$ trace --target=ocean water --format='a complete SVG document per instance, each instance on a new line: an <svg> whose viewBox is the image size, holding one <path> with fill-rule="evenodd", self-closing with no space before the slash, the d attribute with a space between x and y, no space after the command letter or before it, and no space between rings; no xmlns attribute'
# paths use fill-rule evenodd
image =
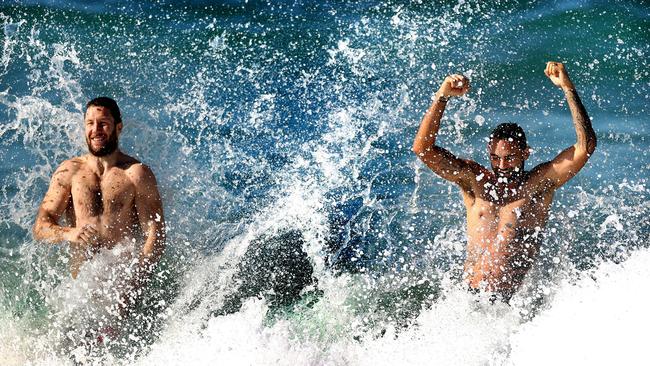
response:
<svg viewBox="0 0 650 366"><path fill-rule="evenodd" d="M649 173L650 6L637 1L386 1L225 1L217 4L207 1L5 1L0 4L0 314L0 365L134 364L313 365L414 365L643 364L647 357L644 332L650 324L647 312L650 247ZM574 127L562 94L542 73L548 60L564 61L597 131L598 148L586 167L556 194L539 259L510 306L467 293L460 282L464 255L464 213L458 189L429 172L410 150L420 119L445 75L460 72L471 78L472 92L448 105L439 142L457 154L488 164L484 138L501 121L516 121L524 127L533 150L528 167L548 160L575 141ZM74 294L111 288L111 280L72 281L67 270L68 248L34 242L30 229L54 168L63 160L85 152L81 121L84 102L98 95L112 95L121 106L125 124L120 143L123 150L151 166L159 181L168 227L168 248L135 314L121 324L122 332L100 345L94 342L105 308ZM111 253L104 253L91 264L98 275L116 266Z"/></svg>

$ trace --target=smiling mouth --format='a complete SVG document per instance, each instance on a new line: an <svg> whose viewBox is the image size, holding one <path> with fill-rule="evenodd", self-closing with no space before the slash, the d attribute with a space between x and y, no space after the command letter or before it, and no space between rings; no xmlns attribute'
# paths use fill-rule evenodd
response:
<svg viewBox="0 0 650 366"><path fill-rule="evenodd" d="M496 169L495 172L497 176L508 177L512 176L515 172L514 170L506 170Z"/></svg>
<svg viewBox="0 0 650 366"><path fill-rule="evenodd" d="M97 144L102 144L106 142L107 140L107 138L105 137L93 137L92 139L91 137L91 142Z"/></svg>

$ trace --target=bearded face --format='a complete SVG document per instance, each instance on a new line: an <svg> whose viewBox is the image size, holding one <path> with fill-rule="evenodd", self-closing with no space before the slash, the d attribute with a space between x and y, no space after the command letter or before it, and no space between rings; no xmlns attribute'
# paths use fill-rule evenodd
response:
<svg viewBox="0 0 650 366"><path fill-rule="evenodd" d="M109 155L116 150L118 146L118 142L117 129L113 129L112 133L108 137L108 139L93 137L89 138L87 135L86 140L89 152L93 155L97 157L101 157Z"/></svg>
<svg viewBox="0 0 650 366"><path fill-rule="evenodd" d="M121 124L116 124L110 112L107 108L98 106L92 106L87 109L85 120L85 136L89 152L93 155L99 157L110 155L118 149L118 140Z"/></svg>
<svg viewBox="0 0 650 366"><path fill-rule="evenodd" d="M516 180L522 175L525 161L528 157L528 151L520 148L517 143L506 140L497 140L490 143L488 147L489 149L490 159L491 165L496 177L501 181L502 179L506 182Z"/></svg>

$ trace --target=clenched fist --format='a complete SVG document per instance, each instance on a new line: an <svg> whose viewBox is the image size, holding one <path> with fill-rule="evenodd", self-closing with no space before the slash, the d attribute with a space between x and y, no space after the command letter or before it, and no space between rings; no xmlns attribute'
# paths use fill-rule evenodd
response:
<svg viewBox="0 0 650 366"><path fill-rule="evenodd" d="M460 96L464 94L469 90L470 86L468 78L462 75L458 74L454 74L446 77L439 89L437 95L447 98L453 96Z"/></svg>
<svg viewBox="0 0 650 366"><path fill-rule="evenodd" d="M555 85L563 89L574 89L574 86L570 79L566 70L563 64L558 62L548 62L545 71L544 71L547 76L553 83Z"/></svg>

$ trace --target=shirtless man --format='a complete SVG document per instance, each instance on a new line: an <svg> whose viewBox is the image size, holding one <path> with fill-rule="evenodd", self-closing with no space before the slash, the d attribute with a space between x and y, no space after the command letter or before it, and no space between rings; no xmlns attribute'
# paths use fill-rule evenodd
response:
<svg viewBox="0 0 650 366"><path fill-rule="evenodd" d="M447 77L436 94L433 103L423 118L413 145L413 150L422 161L440 177L460 185L467 216L467 254L464 269L471 290L485 290L501 296L507 302L520 285L538 253L542 232L547 220L549 210L555 191L575 175L584 166L596 148L596 137L589 118L583 106L563 64L549 61L544 72L554 84L563 90L572 115L578 142L563 151L551 161L543 163L528 171L524 171L524 162L530 155L524 132L519 126L513 123L500 124L492 133L487 147L492 171L473 161L459 158L435 143L441 120L448 98L465 94L469 89L469 80L461 75L452 75Z"/></svg>
<svg viewBox="0 0 650 366"><path fill-rule="evenodd" d="M140 243L137 274L130 284L130 293L120 300L122 310L134 303L135 297L133 291L140 288L161 256L165 246L165 226L161 201L155 177L150 168L120 151L118 147L118 138L123 127L120 111L115 101L105 96L88 101L84 118L85 136L89 153L63 162L54 173L48 190L39 209L33 231L35 239L53 243L68 242L71 248L71 275L76 278L82 265L102 249L111 249L119 244ZM65 225L60 224L63 215Z"/></svg>

